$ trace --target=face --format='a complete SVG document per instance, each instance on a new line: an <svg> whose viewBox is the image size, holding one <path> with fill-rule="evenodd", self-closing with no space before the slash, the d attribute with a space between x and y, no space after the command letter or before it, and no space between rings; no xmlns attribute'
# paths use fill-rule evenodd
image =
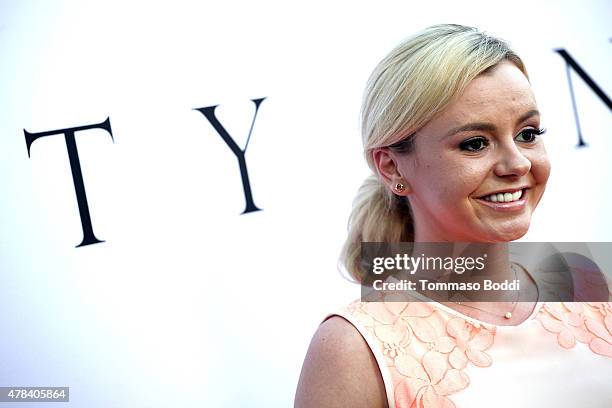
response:
<svg viewBox="0 0 612 408"><path fill-rule="evenodd" d="M377 149L373 155L378 168L390 187L401 181L407 188L402 194L408 197L413 211L415 227L415 240L423 242L455 241L474 242L505 242L518 239L527 232L534 211L543 194L550 171L550 165L540 134L540 119L535 100L528 81L521 71L512 63L504 61L487 73L480 75L470 83L463 94L444 111L416 133L412 153L399 153L387 148Z"/></svg>

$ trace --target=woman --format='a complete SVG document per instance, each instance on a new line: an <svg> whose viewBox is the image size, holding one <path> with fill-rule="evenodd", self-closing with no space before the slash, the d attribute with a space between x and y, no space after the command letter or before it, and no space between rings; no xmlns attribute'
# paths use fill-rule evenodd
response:
<svg viewBox="0 0 612 408"><path fill-rule="evenodd" d="M470 27L440 24L426 29L397 46L376 68L367 84L362 111L362 133L366 159L374 174L366 180L356 197L341 261L359 283L364 277L359 267L362 242L451 242L504 243L521 238L528 230L531 217L544 192L551 167L541 137L540 117L522 60L506 43ZM506 243L499 245L493 255L497 279L519 279L523 283L517 298L496 302L432 302L426 291L415 292L410 302L355 302L328 317L319 327L308 350L296 394L295 407L459 407L540 407L559 406L612 407L612 308L610 303L538 303L539 289L529 271L508 262Z"/></svg>

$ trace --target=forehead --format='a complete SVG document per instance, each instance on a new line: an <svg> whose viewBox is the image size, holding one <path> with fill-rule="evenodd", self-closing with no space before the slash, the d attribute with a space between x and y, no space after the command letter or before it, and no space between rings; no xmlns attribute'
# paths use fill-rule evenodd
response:
<svg viewBox="0 0 612 408"><path fill-rule="evenodd" d="M475 78L466 88L463 94L447 107L442 113L432 120L424 127L422 131L442 131L449 128L466 124L470 122L489 122L500 127L508 125L515 126L517 119L530 110L537 109L536 103L529 82L523 73L512 62L504 61L490 71Z"/></svg>

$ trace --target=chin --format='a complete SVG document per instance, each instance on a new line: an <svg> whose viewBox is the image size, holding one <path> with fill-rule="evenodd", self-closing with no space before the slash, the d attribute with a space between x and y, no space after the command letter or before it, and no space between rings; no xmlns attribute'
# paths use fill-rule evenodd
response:
<svg viewBox="0 0 612 408"><path fill-rule="evenodd" d="M501 228L491 232L490 236L491 238L491 242L508 242L517 240L521 238L527 234L529 227L529 225L525 226L517 227L507 229Z"/></svg>
<svg viewBox="0 0 612 408"><path fill-rule="evenodd" d="M499 242L509 242L517 240L521 238L526 235L527 231L527 230L524 231L516 233L510 233L502 235L498 241Z"/></svg>
<svg viewBox="0 0 612 408"><path fill-rule="evenodd" d="M499 220L491 220L483 225L480 231L487 242L508 242L517 240L526 235L530 227L531 221L531 213L527 213L511 219Z"/></svg>
<svg viewBox="0 0 612 408"><path fill-rule="evenodd" d="M473 228L472 231L473 231L471 241L474 242L480 242L497 243L514 241L519 239L526 235L529 229L530 223L525 221L521 222L503 223L502 224L494 223L477 228Z"/></svg>

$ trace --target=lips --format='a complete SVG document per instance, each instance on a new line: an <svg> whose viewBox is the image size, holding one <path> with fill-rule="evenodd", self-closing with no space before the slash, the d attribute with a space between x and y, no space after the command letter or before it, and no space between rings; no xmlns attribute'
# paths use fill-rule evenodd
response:
<svg viewBox="0 0 612 408"><path fill-rule="evenodd" d="M481 197L481 198L491 202L511 202L519 200L523 194L523 189L511 192L509 191L495 193Z"/></svg>
<svg viewBox="0 0 612 408"><path fill-rule="evenodd" d="M499 211L520 211L526 207L527 198L530 188L524 188L522 189L508 189L488 194L484 196L476 198L476 201L492 209Z"/></svg>
<svg viewBox="0 0 612 408"><path fill-rule="evenodd" d="M490 196L500 194L504 194L508 193L513 194L522 190L523 194L526 190L531 188L531 187L527 185L523 185L523 186L500 188L501 189L491 191L483 195L477 197L475 198L483 199L488 196Z"/></svg>

